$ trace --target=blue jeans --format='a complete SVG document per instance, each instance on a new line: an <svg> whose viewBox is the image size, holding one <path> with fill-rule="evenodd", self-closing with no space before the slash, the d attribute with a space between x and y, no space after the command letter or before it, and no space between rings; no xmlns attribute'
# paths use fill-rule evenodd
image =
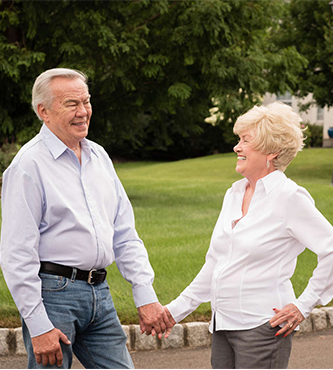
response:
<svg viewBox="0 0 333 370"><path fill-rule="evenodd" d="M61 368L70 369L74 353L85 368L104 368L108 369L115 368L135 368L126 346L126 337L119 320L112 299L107 282L95 285L90 285L85 281L70 279L59 276L41 273L42 285L42 297L48 316L55 327L63 332L71 342L71 345L65 345L60 341L64 359ZM28 354L28 368L60 368L55 365L38 365L35 359L28 329L22 319L23 338Z"/></svg>

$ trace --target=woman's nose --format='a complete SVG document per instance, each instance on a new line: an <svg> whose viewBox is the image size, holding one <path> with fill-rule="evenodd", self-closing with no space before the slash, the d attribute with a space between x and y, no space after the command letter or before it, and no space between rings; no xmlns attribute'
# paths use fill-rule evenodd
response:
<svg viewBox="0 0 333 370"><path fill-rule="evenodd" d="M236 152L240 150L239 147L240 143L238 143L238 144L234 146L233 150L235 151L233 152Z"/></svg>

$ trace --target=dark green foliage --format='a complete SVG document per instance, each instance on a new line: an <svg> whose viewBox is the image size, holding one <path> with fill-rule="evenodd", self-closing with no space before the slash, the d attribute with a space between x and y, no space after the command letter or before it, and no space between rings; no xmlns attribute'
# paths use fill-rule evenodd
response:
<svg viewBox="0 0 333 370"><path fill-rule="evenodd" d="M298 77L296 87L293 91L298 97L304 97L313 92L313 101L303 107L304 110L312 104L316 104L322 107L333 105L333 16L331 8L329 4L330 0L292 0L288 3L290 12L283 20L282 31L279 36L281 40L277 43L283 48L293 45L301 55L307 59L308 63L307 67L302 70Z"/></svg>
<svg viewBox="0 0 333 370"><path fill-rule="evenodd" d="M2 145L0 149L0 178L5 170L10 164L14 157L17 153L20 148L21 147L17 144L13 143L9 143L7 142Z"/></svg>
<svg viewBox="0 0 333 370"><path fill-rule="evenodd" d="M39 131L40 124L30 109L30 93L33 81L44 70L56 67L68 67L82 70L89 76L92 99L93 113L89 137L99 142L113 155L144 157L169 156L177 158L228 150L235 140L232 131L234 119L260 101L259 96L267 91L273 92L289 90L294 87L295 75L305 62L292 46L278 48L273 41L280 29L280 21L285 8L285 0L235 0L231 1L213 0L200 1L148 0L118 1L32 1L13 0L0 2L0 83L2 87L0 97L0 143L7 137L13 137L23 143ZM216 99L223 116L214 129L204 122L212 105L212 98ZM209 137L213 137L213 142L209 142Z"/></svg>

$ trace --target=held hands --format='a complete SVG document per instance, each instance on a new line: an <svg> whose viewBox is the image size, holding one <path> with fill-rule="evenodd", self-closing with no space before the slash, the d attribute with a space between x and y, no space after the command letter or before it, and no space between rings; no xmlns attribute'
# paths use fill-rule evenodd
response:
<svg viewBox="0 0 333 370"><path fill-rule="evenodd" d="M49 364L52 365L56 364L59 368L62 364L63 360L63 356L60 345L60 340L67 345L71 344L66 335L62 333L59 329L54 328L50 331L39 336L31 338L32 343L35 356L37 363L45 366Z"/></svg>
<svg viewBox="0 0 333 370"><path fill-rule="evenodd" d="M173 318L168 309L164 306L163 309L164 307L165 312L167 315L169 320L169 324L171 325L167 330L165 334L165 338L166 338L170 335L172 328L176 323L176 322Z"/></svg>
<svg viewBox="0 0 333 370"><path fill-rule="evenodd" d="M165 337L168 337L170 333L172 328L175 324L175 322L167 308L162 306L159 302L155 302L150 304L139 307L138 308L139 319L140 323L141 333L146 332L146 336L147 335L153 334L153 337L156 333L161 340L163 333L165 333Z"/></svg>
<svg viewBox="0 0 333 370"><path fill-rule="evenodd" d="M279 330L276 334L276 336L284 334L284 338L285 337L292 333L295 329L305 318L299 310L294 304L289 304L280 310L275 308L274 307L275 316L271 317L270 323L273 328L285 322L287 324Z"/></svg>

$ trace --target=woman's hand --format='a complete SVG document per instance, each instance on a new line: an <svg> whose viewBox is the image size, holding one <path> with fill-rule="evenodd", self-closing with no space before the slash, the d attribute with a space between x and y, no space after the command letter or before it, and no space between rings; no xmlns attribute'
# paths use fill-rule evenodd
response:
<svg viewBox="0 0 333 370"><path fill-rule="evenodd" d="M166 306L164 306L164 309L167 316L169 320L169 322L171 326L168 327L165 334L165 338L166 338L170 335L172 328L176 323L176 322L173 318Z"/></svg>
<svg viewBox="0 0 333 370"><path fill-rule="evenodd" d="M279 330L276 334L277 336L284 333L284 337L292 333L295 329L305 318L299 310L294 304L289 304L280 310L275 308L273 309L276 314L271 318L270 323L273 328L283 323L287 324Z"/></svg>

